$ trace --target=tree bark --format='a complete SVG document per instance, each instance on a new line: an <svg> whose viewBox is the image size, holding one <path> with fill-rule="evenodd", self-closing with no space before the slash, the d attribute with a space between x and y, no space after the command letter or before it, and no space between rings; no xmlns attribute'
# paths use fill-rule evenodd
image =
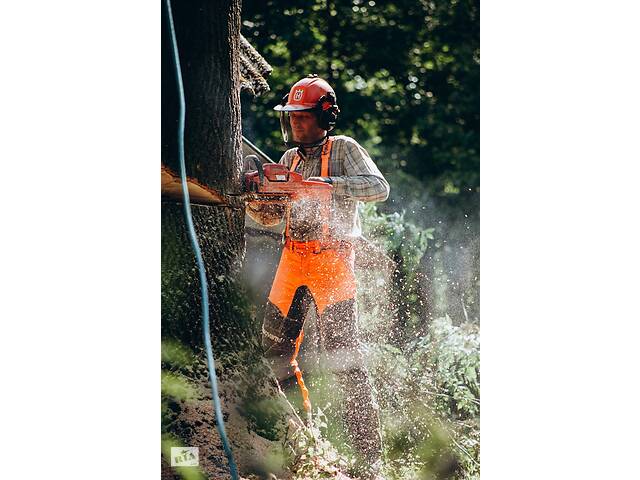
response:
<svg viewBox="0 0 640 480"><path fill-rule="evenodd" d="M240 0L194 1L173 1L172 6L184 86L186 107L185 154L187 175L224 193L234 193L239 191L241 171L241 126L239 64ZM163 17L162 61L162 163L179 173L176 136L178 116L178 98L167 20Z"/></svg>

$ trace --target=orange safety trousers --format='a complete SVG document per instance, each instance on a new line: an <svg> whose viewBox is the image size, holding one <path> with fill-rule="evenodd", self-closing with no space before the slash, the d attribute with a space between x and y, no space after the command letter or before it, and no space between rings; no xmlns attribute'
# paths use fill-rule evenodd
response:
<svg viewBox="0 0 640 480"><path fill-rule="evenodd" d="M354 298L356 294L356 283L354 271L355 254L353 248L346 242L337 248L322 249L320 242L315 241L307 242L297 242L288 240L282 253L280 261L269 296L269 301L278 308L282 316L287 316L297 289L302 286L307 286L314 299L319 316L327 306L335 303Z"/></svg>
<svg viewBox="0 0 640 480"><path fill-rule="evenodd" d="M331 246L336 248L323 248L323 244L318 241L298 242L288 239L285 245L269 297L269 303L279 310L275 323L281 323L277 320L282 318L282 328L278 329L285 338L276 336L275 341L291 342L295 341L294 351L289 363L298 382L303 398L303 403L306 411L311 413L311 405L308 391L298 364L297 358L304 336L303 325L307 310L311 305L292 307L297 294L305 289L312 298L320 318L328 306L351 300L355 303L356 285L354 270L354 250L348 242L334 242ZM264 328L264 333L274 341L274 335ZM293 333L297 337L289 338ZM267 326L272 329L275 324Z"/></svg>

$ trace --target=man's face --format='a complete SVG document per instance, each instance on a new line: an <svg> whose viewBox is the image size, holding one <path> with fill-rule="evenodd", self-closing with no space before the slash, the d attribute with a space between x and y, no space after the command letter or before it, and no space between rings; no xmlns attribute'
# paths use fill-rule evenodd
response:
<svg viewBox="0 0 640 480"><path fill-rule="evenodd" d="M320 128L318 125L316 117L312 112L303 111L301 112L290 112L290 121L293 134L293 138L295 142L306 144L313 143L321 139L326 135L326 131Z"/></svg>

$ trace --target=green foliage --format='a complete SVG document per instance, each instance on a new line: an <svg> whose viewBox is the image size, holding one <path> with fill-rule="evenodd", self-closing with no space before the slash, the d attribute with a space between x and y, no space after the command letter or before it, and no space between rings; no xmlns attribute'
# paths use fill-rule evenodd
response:
<svg viewBox="0 0 640 480"><path fill-rule="evenodd" d="M378 394L382 417L391 478L406 479L476 478L479 473L479 342L478 325L470 323L455 327L448 317L433 320L426 335L408 343L402 348L381 344L371 345L370 369Z"/></svg>
<svg viewBox="0 0 640 480"><path fill-rule="evenodd" d="M398 480L423 479L477 479L479 474L479 336L477 324L471 323L455 326L447 316L433 321L424 336L412 340L399 347L379 341L368 345L368 369L375 387L383 428L386 463L385 470L386 478ZM347 438L339 404L329 372L324 371L309 380L316 410L311 428L292 425L287 436L288 465L295 478L334 478L337 469L344 471L355 465L353 454L345 445Z"/></svg>
<svg viewBox="0 0 640 480"><path fill-rule="evenodd" d="M433 228L421 228L414 223L406 220L405 211L382 214L378 212L376 204L372 203L363 203L360 209L363 221L363 234L380 246L393 257L401 261L403 269L409 272L414 272L418 269L419 263L428 246L428 241L434 239Z"/></svg>
<svg viewBox="0 0 640 480"><path fill-rule="evenodd" d="M161 345L162 366L161 375L161 406L162 428L163 434L176 441L175 437L171 436L169 426L175 414L175 406L183 402L190 402L198 398L198 387L194 381L187 376L192 370L195 360L195 356L188 348L176 341L164 340Z"/></svg>
<svg viewBox="0 0 640 480"><path fill-rule="evenodd" d="M174 413L171 407L181 402L192 401L197 397L197 386L184 374L190 371L194 362L194 355L188 348L176 341L164 340L161 345L162 366L161 375L161 406L162 426L163 434L169 435L167 427L170 423Z"/></svg>
<svg viewBox="0 0 640 480"><path fill-rule="evenodd" d="M178 401L186 401L196 399L196 389L186 378L169 372L163 371L161 374L161 391L162 395Z"/></svg>
<svg viewBox="0 0 640 480"><path fill-rule="evenodd" d="M395 264L395 269L391 280L392 284L391 288L397 325L391 335L396 338L396 344L402 337L415 335L410 329L422 330L421 319L424 315L425 303L420 289L423 276L420 262L434 236L434 228L424 228L407 219L404 211L385 214L379 213L375 204L369 203L361 205L361 212L363 220L363 234L389 256Z"/></svg>
<svg viewBox="0 0 640 480"><path fill-rule="evenodd" d="M458 327L453 325L448 317L433 320L430 327L428 336L417 341L414 347L414 352L411 358L411 363L428 369L433 376L428 380L433 383L423 385L427 391L432 387L438 392L436 405L439 411L444 412L447 416L465 419L474 417L479 414L480 379L479 374L479 326L474 323L466 323Z"/></svg>
<svg viewBox="0 0 640 480"><path fill-rule="evenodd" d="M349 463L348 459L337 451L324 435L328 420L322 410L318 408L314 414L311 425L306 427L292 424L291 433L287 441L291 454L291 464L290 469L294 474L295 480L336 478L340 471L345 471Z"/></svg>

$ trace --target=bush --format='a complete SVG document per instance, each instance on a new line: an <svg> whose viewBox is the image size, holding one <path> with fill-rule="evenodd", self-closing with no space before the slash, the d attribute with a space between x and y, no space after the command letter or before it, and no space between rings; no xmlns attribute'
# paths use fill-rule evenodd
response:
<svg viewBox="0 0 640 480"><path fill-rule="evenodd" d="M393 478L475 478L479 473L479 330L477 324L469 323L454 327L448 317L435 319L429 327L427 335L410 342L402 349L387 344L371 345L370 369L377 391L377 397L380 404L390 473Z"/></svg>

